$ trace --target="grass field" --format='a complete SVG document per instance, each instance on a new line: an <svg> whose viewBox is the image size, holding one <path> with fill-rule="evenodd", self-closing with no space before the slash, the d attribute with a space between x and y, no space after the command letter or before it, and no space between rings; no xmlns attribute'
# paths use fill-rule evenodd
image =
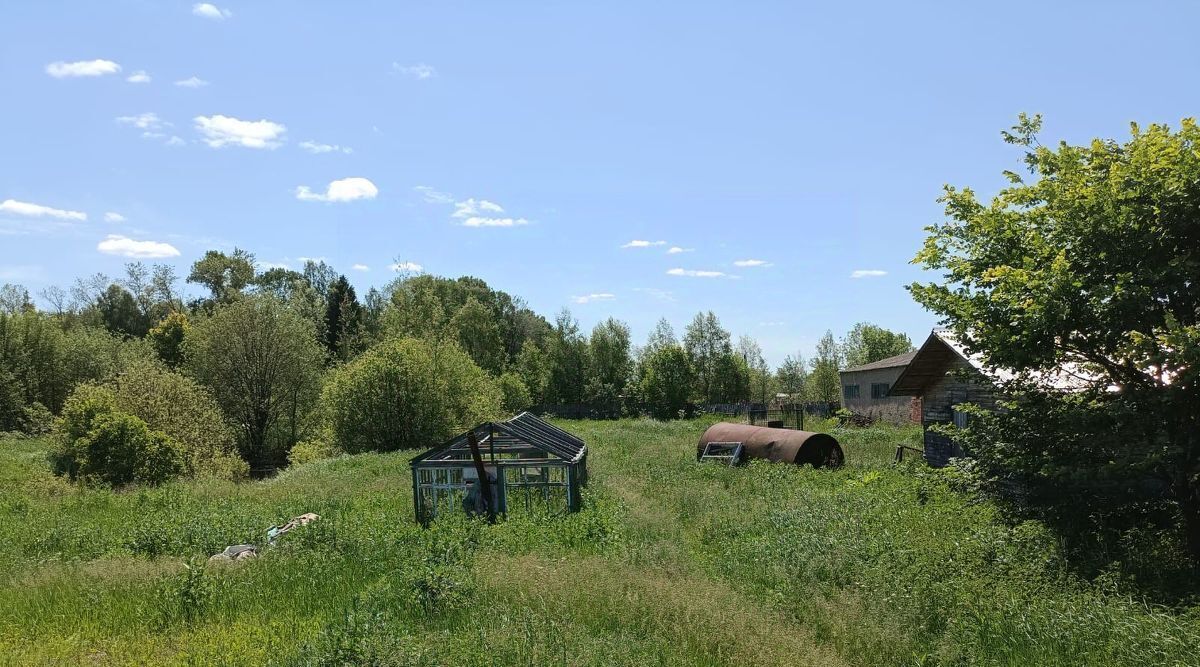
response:
<svg viewBox="0 0 1200 667"><path fill-rule="evenodd" d="M269 480L251 483L197 482L124 492L78 489L48 473L44 440L0 440L0 659L6 664L102 664L709 665L1033 665L1200 665L1200 612L1156 608L1068 574L1053 536L1036 523L1005 526L992 506L952 491L940 474L914 466L897 468L889 464L897 441L916 442L916 431L877 428L839 432L849 464L836 472L757 463L737 470L694 463L694 447L704 422L562 422L590 444L591 477L582 513L560 518L518 517L494 526L449 518L424 531L413 525L407 453L345 457L299 466ZM264 541L266 527L310 510L323 517L254 561L225 568L204 567L204 559L229 544Z"/></svg>

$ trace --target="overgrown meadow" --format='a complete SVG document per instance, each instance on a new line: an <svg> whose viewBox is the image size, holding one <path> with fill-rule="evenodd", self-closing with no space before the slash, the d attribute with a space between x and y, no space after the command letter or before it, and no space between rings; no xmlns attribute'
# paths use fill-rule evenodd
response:
<svg viewBox="0 0 1200 667"><path fill-rule="evenodd" d="M757 463L737 470L695 463L695 443L707 421L619 421L559 422L588 441L592 476L583 512L565 517L514 517L495 526L449 517L426 531L413 524L408 453L347 455L293 467L274 478L257 482L191 481L123 492L79 487L52 475L46 462L47 439L0 439L0 660L6 664L753 665L974 665L1200 665L1200 607L1162 608L1139 601L1117 582L1085 581L1073 576L1053 535L1036 523L1007 524L990 503L953 489L950 474L891 462L896 443L918 441L916 428L834 429L847 451L848 466L836 471ZM266 528L304 512L320 513L321 520L291 534L257 560L225 566L206 565L207 557L232 543L264 543Z"/></svg>

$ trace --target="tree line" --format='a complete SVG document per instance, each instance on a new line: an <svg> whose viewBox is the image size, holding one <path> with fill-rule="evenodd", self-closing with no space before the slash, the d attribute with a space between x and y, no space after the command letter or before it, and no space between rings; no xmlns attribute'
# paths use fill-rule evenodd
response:
<svg viewBox="0 0 1200 667"><path fill-rule="evenodd" d="M665 319L659 322L643 346L633 344L628 324L609 317L586 333L566 308L550 321L529 309L522 300L472 277L451 278L405 274L360 298L347 278L323 261L307 261L299 271L276 267L260 271L250 251L206 251L183 280L204 290L198 297L186 298L172 266L129 263L120 279L98 274L40 293L45 307L37 309L24 287L4 284L0 295L0 431L46 432L55 416L78 421L55 466L67 473L77 471L82 455L76 440L87 440L97 414L115 411L141 420L149 431L133 434L137 424L111 420L107 427L140 444L125 455L148 457L149 446L183 437L177 423L164 430L162 410L148 408L148 399L130 397L131 386L176 397L194 419L222 436L197 448L211 455L235 452L251 470L283 465L299 443L299 452L394 448L376 427L340 417L375 404L376 423L427 435L466 425L471 419L498 416L537 406L582 405L595 417L644 414L668 420L689 414L696 405L772 400L837 402L840 367L910 349L908 337L860 323L839 343L827 331L810 363L797 353L772 371L753 337L742 336L735 342L713 312L698 313L679 337ZM381 417L384 408L368 389L393 401L420 399L442 411L417 424ZM204 463L192 453L162 469L195 473ZM390 439L410 447L429 443L429 438L397 435ZM226 475L236 468L222 458L218 466ZM165 441L149 437L156 429L170 437ZM164 457L173 450L155 445Z"/></svg>

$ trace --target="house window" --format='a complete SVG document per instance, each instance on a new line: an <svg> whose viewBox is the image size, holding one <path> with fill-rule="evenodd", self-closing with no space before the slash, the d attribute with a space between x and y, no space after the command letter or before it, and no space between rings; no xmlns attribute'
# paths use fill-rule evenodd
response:
<svg viewBox="0 0 1200 667"><path fill-rule="evenodd" d="M845 399L854 399L859 397L859 387L856 383L852 385L843 385L843 395Z"/></svg>
<svg viewBox="0 0 1200 667"><path fill-rule="evenodd" d="M890 387L890 383L871 383L871 399L881 399L886 398Z"/></svg>

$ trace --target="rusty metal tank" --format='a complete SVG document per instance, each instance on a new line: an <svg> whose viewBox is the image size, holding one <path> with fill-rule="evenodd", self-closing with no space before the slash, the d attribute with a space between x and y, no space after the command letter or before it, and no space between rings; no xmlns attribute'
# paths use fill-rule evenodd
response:
<svg viewBox="0 0 1200 667"><path fill-rule="evenodd" d="M840 467L844 461L844 453L836 439L827 434L777 428L772 428L725 422L720 422L709 427L701 437L697 446L698 459L709 442L742 442L744 459L760 459L797 464L810 464L816 467Z"/></svg>

